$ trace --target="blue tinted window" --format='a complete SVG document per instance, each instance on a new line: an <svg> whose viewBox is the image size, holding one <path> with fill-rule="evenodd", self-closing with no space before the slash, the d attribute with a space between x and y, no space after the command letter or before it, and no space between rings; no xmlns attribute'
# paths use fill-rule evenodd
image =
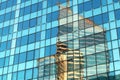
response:
<svg viewBox="0 0 120 80"><path fill-rule="evenodd" d="M4 58L0 58L0 67L3 67L4 65Z"/></svg>
<svg viewBox="0 0 120 80"><path fill-rule="evenodd" d="M9 64L9 57L7 57L5 58L5 62L4 66L8 66Z"/></svg>
<svg viewBox="0 0 120 80"><path fill-rule="evenodd" d="M33 73L32 69L28 69L30 70L26 70L26 79L24 80L28 80L32 79L32 71Z"/></svg>
<svg viewBox="0 0 120 80"><path fill-rule="evenodd" d="M29 43L35 42L35 34L31 34L30 36L29 34Z"/></svg>
<svg viewBox="0 0 120 80"><path fill-rule="evenodd" d="M23 23L23 29L27 29L29 26L29 20L25 21Z"/></svg>
<svg viewBox="0 0 120 80"><path fill-rule="evenodd" d="M12 76L12 80L17 80L17 72L14 72Z"/></svg>
<svg viewBox="0 0 120 80"><path fill-rule="evenodd" d="M29 51L27 54L27 60L33 60L34 56L34 51Z"/></svg>
<svg viewBox="0 0 120 80"><path fill-rule="evenodd" d="M50 46L47 46L45 49L45 56L49 56L50 54Z"/></svg>
<svg viewBox="0 0 120 80"><path fill-rule="evenodd" d="M33 4L32 7L31 12L36 12L37 10L37 4Z"/></svg>
<svg viewBox="0 0 120 80"><path fill-rule="evenodd" d="M19 58L19 54L18 54L14 56L14 64L18 64Z"/></svg>
<svg viewBox="0 0 120 80"><path fill-rule="evenodd" d="M53 19L51 17L53 16L51 14L47 14L47 22L49 22Z"/></svg>
<svg viewBox="0 0 120 80"><path fill-rule="evenodd" d="M78 7L79 14L80 12L81 14L84 10L83 4L79 4Z"/></svg>
<svg viewBox="0 0 120 80"><path fill-rule="evenodd" d="M40 52L38 48L36 51L35 49L35 53L34 56L35 54L34 58L37 59L39 58L39 54Z"/></svg>
<svg viewBox="0 0 120 80"><path fill-rule="evenodd" d="M99 0L93 0L93 8L97 8L101 6L101 1Z"/></svg>
<svg viewBox="0 0 120 80"><path fill-rule="evenodd" d="M84 3L84 10L87 11L92 9L92 5L91 1L87 1L89 2Z"/></svg>
<svg viewBox="0 0 120 80"><path fill-rule="evenodd" d="M42 8L42 2L39 2L38 5L38 10L41 10Z"/></svg>
<svg viewBox="0 0 120 80"><path fill-rule="evenodd" d="M31 13L30 12L30 6L26 6L28 7L25 7L24 11L24 15Z"/></svg>
<svg viewBox="0 0 120 80"><path fill-rule="evenodd" d="M0 15L0 22L3 22L4 20L4 15Z"/></svg>
<svg viewBox="0 0 120 80"><path fill-rule="evenodd" d="M103 22L102 17L101 15L96 15L98 16L94 16L94 22L99 25L100 24L102 24L102 20Z"/></svg>
<svg viewBox="0 0 120 80"><path fill-rule="evenodd" d="M38 68L34 68L33 77L33 78L37 78L38 76L38 72L39 74Z"/></svg>
<svg viewBox="0 0 120 80"><path fill-rule="evenodd" d="M12 13L7 13L5 16L5 20L10 20L11 14Z"/></svg>
<svg viewBox="0 0 120 80"><path fill-rule="evenodd" d="M20 71L19 73L18 71L18 75L17 80L24 80L24 76L25 72L24 71Z"/></svg>
<svg viewBox="0 0 120 80"><path fill-rule="evenodd" d="M46 31L46 39L49 39L50 38L50 34L51 34L49 29L47 30Z"/></svg>
<svg viewBox="0 0 120 80"><path fill-rule="evenodd" d="M57 20L58 19L58 15L59 15L58 11L54 12L52 14L52 21Z"/></svg>
<svg viewBox="0 0 120 80"><path fill-rule="evenodd" d="M115 17L117 20L120 19L120 9L118 10L116 10L115 13Z"/></svg>
<svg viewBox="0 0 120 80"><path fill-rule="evenodd" d="M21 38L17 38L16 43L17 48L19 45L20 47L21 42Z"/></svg>
<svg viewBox="0 0 120 80"><path fill-rule="evenodd" d="M22 63L26 61L26 53L21 53L19 57L19 63Z"/></svg>
<svg viewBox="0 0 120 80"><path fill-rule="evenodd" d="M3 30L3 35L7 35L9 31L9 27L4 27Z"/></svg>
<svg viewBox="0 0 120 80"><path fill-rule="evenodd" d="M103 16L103 23L107 23L109 20L109 18L108 13L104 13Z"/></svg>
<svg viewBox="0 0 120 80"><path fill-rule="evenodd" d="M21 22L22 23L18 23L18 31L21 31L22 29L22 27L23 23Z"/></svg>
<svg viewBox="0 0 120 80"><path fill-rule="evenodd" d="M21 45L26 45L27 44L28 36L23 36L21 39Z"/></svg>
<svg viewBox="0 0 120 80"><path fill-rule="evenodd" d="M37 19L35 18L34 18L30 20L30 27L34 27L37 23Z"/></svg>
<svg viewBox="0 0 120 80"><path fill-rule="evenodd" d="M12 12L11 15L11 19L14 19L15 17L15 12Z"/></svg>
<svg viewBox="0 0 120 80"><path fill-rule="evenodd" d="M0 4L1 5L1 9L5 9L6 8L6 4L8 3L4 2Z"/></svg>
<svg viewBox="0 0 120 80"><path fill-rule="evenodd" d="M51 45L51 55L54 54L56 54L56 49L57 49L56 45Z"/></svg>
<svg viewBox="0 0 120 80"><path fill-rule="evenodd" d="M120 28L117 29L118 37L120 40Z"/></svg>
<svg viewBox="0 0 120 80"><path fill-rule="evenodd" d="M21 8L20 10L20 14L18 15L23 16L24 10L24 8Z"/></svg>
<svg viewBox="0 0 120 80"><path fill-rule="evenodd" d="M41 36L40 32L37 32L36 35L36 41L40 41L41 37Z"/></svg>
<svg viewBox="0 0 120 80"><path fill-rule="evenodd" d="M58 33L58 28L53 28L51 31L51 37L56 37Z"/></svg>
<svg viewBox="0 0 120 80"><path fill-rule="evenodd" d="M11 41L7 41L7 49L10 49L11 47Z"/></svg>
<svg viewBox="0 0 120 80"><path fill-rule="evenodd" d="M0 47L0 51L4 51L6 49L7 43L8 42L2 42Z"/></svg>

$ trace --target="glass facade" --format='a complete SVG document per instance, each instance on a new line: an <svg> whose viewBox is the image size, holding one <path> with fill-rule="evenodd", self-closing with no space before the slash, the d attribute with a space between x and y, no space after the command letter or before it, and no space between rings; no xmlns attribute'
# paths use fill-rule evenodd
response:
<svg viewBox="0 0 120 80"><path fill-rule="evenodd" d="M0 0L0 80L120 80L120 23L120 0Z"/></svg>

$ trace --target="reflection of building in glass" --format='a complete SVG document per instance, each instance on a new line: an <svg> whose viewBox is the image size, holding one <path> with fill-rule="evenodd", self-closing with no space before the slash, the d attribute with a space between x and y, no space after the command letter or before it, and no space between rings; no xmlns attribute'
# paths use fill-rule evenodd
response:
<svg viewBox="0 0 120 80"><path fill-rule="evenodd" d="M0 0L0 80L120 80L120 4L119 0ZM58 47L58 43L60 43L59 45Z"/></svg>
<svg viewBox="0 0 120 80"><path fill-rule="evenodd" d="M84 19L83 17L78 15L78 14L73 15L71 9L67 7L68 8L64 7L63 8L60 4L60 8L59 23L59 30L58 37L59 41L63 42L64 44L68 45L68 48L79 51L83 52L82 56L84 57L84 71L83 70L84 77L87 76L93 76L94 79L94 75L97 75L99 73L105 73L109 71L109 65L108 60L109 62L109 57L108 52L104 51L107 50L106 42L105 37L105 33L104 29L99 26L98 26L92 22L92 21L88 19ZM74 51L70 53L74 56ZM71 77L71 79L76 79L75 77ZM67 55L71 54L69 53L69 51ZM76 21L71 21L71 20L75 20ZM83 68L80 68L80 70L83 69ZM105 77L107 76L102 75ZM79 63L78 65L80 65ZM73 74L75 74L74 72ZM79 79L78 77L77 79ZM92 77L91 78L92 80Z"/></svg>

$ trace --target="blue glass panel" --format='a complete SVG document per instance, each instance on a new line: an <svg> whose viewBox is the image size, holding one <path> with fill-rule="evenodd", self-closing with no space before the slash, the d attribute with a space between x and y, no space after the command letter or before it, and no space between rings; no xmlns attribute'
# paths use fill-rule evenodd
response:
<svg viewBox="0 0 120 80"><path fill-rule="evenodd" d="M23 29L27 29L29 26L29 20L25 21L23 23Z"/></svg>
<svg viewBox="0 0 120 80"><path fill-rule="evenodd" d="M119 9L115 11L115 17L118 21L120 18L120 9Z"/></svg>
<svg viewBox="0 0 120 80"><path fill-rule="evenodd" d="M23 36L21 39L21 45L26 45L28 41L26 40L28 40L28 36Z"/></svg>
<svg viewBox="0 0 120 80"><path fill-rule="evenodd" d="M53 16L51 14L47 14L47 22L49 22L53 19L51 17Z"/></svg>
<svg viewBox="0 0 120 80"><path fill-rule="evenodd" d="M89 2L84 3L84 10L87 11L92 9L92 5L91 1L87 1Z"/></svg>
<svg viewBox="0 0 120 80"><path fill-rule="evenodd" d="M4 65L4 58L0 58L0 67L3 67Z"/></svg>
<svg viewBox="0 0 120 80"><path fill-rule="evenodd" d="M56 37L58 33L58 28L55 28L51 29L51 37Z"/></svg>
<svg viewBox="0 0 120 80"><path fill-rule="evenodd" d="M49 56L50 54L50 46L47 46L45 49L45 56Z"/></svg>
<svg viewBox="0 0 120 80"><path fill-rule="evenodd" d="M21 42L21 38L17 38L16 43L17 48L19 45L20 47Z"/></svg>
<svg viewBox="0 0 120 80"><path fill-rule="evenodd" d="M9 27L4 27L3 30L3 36L8 34L9 30Z"/></svg>
<svg viewBox="0 0 120 80"><path fill-rule="evenodd" d="M31 13L30 12L30 6L26 6L28 7L25 7L24 11L24 15Z"/></svg>
<svg viewBox="0 0 120 80"><path fill-rule="evenodd" d="M8 66L9 64L9 57L7 57L5 58L5 62L4 66Z"/></svg>
<svg viewBox="0 0 120 80"><path fill-rule="evenodd" d="M12 80L17 80L17 72L14 72L12 76Z"/></svg>
<svg viewBox="0 0 120 80"><path fill-rule="evenodd" d="M36 12L37 10L37 3L35 4L33 4L31 10L31 12Z"/></svg>
<svg viewBox="0 0 120 80"><path fill-rule="evenodd" d="M36 41L40 41L41 37L41 33L39 32L37 32L36 35Z"/></svg>
<svg viewBox="0 0 120 80"><path fill-rule="evenodd" d="M34 56L34 51L29 51L27 54L27 60L33 60Z"/></svg>
<svg viewBox="0 0 120 80"><path fill-rule="evenodd" d="M38 68L34 68L33 77L33 78L37 78L38 76L38 72L39 74Z"/></svg>
<svg viewBox="0 0 120 80"><path fill-rule="evenodd" d="M118 28L117 31L118 35L118 39L120 39L120 28Z"/></svg>
<svg viewBox="0 0 120 80"><path fill-rule="evenodd" d="M48 30L50 29L46 30L46 39L49 39L51 34L50 30Z"/></svg>
<svg viewBox="0 0 120 80"><path fill-rule="evenodd" d="M9 20L11 16L11 13L9 13L5 15L5 21Z"/></svg>
<svg viewBox="0 0 120 80"><path fill-rule="evenodd" d="M29 43L35 42L35 34L31 34L30 36L29 34Z"/></svg>
<svg viewBox="0 0 120 80"><path fill-rule="evenodd" d="M0 22L3 22L4 20L4 15L0 15Z"/></svg>
<svg viewBox="0 0 120 80"><path fill-rule="evenodd" d="M83 4L79 4L78 7L79 14L80 12L81 14L84 10Z"/></svg>
<svg viewBox="0 0 120 80"><path fill-rule="evenodd" d="M0 4L1 5L1 9L5 9L6 7L7 2L4 2Z"/></svg>
<svg viewBox="0 0 120 80"><path fill-rule="evenodd" d="M37 50L36 48L35 53L34 59L38 59L39 58L39 54L40 52L38 48Z"/></svg>
<svg viewBox="0 0 120 80"><path fill-rule="evenodd" d="M15 54L17 55L14 55L14 64L18 64L19 60L19 54Z"/></svg>
<svg viewBox="0 0 120 80"><path fill-rule="evenodd" d="M24 10L24 8L21 8L20 10L20 14L18 15L23 16Z"/></svg>
<svg viewBox="0 0 120 80"><path fill-rule="evenodd" d="M57 11L55 12L53 12L52 15L52 21L57 20L59 15L59 12Z"/></svg>
<svg viewBox="0 0 120 80"><path fill-rule="evenodd" d="M22 63L26 61L26 53L21 53L19 57L19 63Z"/></svg>
<svg viewBox="0 0 120 80"><path fill-rule="evenodd" d="M11 19L14 19L15 18L15 14L14 10L11 14Z"/></svg>
<svg viewBox="0 0 120 80"><path fill-rule="evenodd" d="M101 6L101 1L99 0L93 0L93 8L97 8Z"/></svg>
<svg viewBox="0 0 120 80"><path fill-rule="evenodd" d="M7 43L8 42L2 42L0 47L0 51L4 51L6 49Z"/></svg>
<svg viewBox="0 0 120 80"><path fill-rule="evenodd" d="M30 70L26 70L26 79L24 80L28 80L32 79L32 71L33 73L32 69L28 69Z"/></svg>
<svg viewBox="0 0 120 80"><path fill-rule="evenodd" d="M37 20L38 19L34 18L30 20L30 27L33 27L37 25Z"/></svg>
<svg viewBox="0 0 120 80"><path fill-rule="evenodd" d="M102 24L102 20L103 22L102 17L101 15L96 15L98 16L94 16L94 21L97 25Z"/></svg>
<svg viewBox="0 0 120 80"><path fill-rule="evenodd" d="M108 13L104 13L102 14L103 16L103 23L107 23L109 20L109 18Z"/></svg>
<svg viewBox="0 0 120 80"><path fill-rule="evenodd" d="M21 31L22 29L22 27L23 23L21 22L22 23L18 23L18 31Z"/></svg>
<svg viewBox="0 0 120 80"><path fill-rule="evenodd" d="M24 80L25 75L24 77L25 71L20 71L19 73L18 71L18 75L17 80Z"/></svg>
<svg viewBox="0 0 120 80"><path fill-rule="evenodd" d="M42 8L42 2L39 2L38 5L38 10L41 10Z"/></svg>
<svg viewBox="0 0 120 80"><path fill-rule="evenodd" d="M57 50L56 52L57 49L57 46L55 45L51 45L51 55L56 54Z"/></svg>
<svg viewBox="0 0 120 80"><path fill-rule="evenodd" d="M7 41L7 49L10 49L11 47L11 41L9 41L11 40Z"/></svg>

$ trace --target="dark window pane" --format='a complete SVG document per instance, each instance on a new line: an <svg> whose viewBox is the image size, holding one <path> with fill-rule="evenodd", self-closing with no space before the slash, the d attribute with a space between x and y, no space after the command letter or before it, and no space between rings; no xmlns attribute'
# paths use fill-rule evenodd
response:
<svg viewBox="0 0 120 80"><path fill-rule="evenodd" d="M50 33L51 35L50 30L46 30L46 39L49 39L50 37Z"/></svg>
<svg viewBox="0 0 120 80"><path fill-rule="evenodd" d="M14 57L14 64L18 64L19 58L19 54L16 54Z"/></svg>
<svg viewBox="0 0 120 80"><path fill-rule="evenodd" d="M21 39L21 45L26 45L27 44L28 36L23 36Z"/></svg>
<svg viewBox="0 0 120 80"><path fill-rule="evenodd" d="M4 65L4 58L0 58L0 67L3 67Z"/></svg>
<svg viewBox="0 0 120 80"><path fill-rule="evenodd" d="M51 32L51 37L56 37L58 33L58 28L53 28Z"/></svg>
<svg viewBox="0 0 120 80"><path fill-rule="evenodd" d="M36 41L40 41L41 36L40 32L37 32L36 35Z"/></svg>
<svg viewBox="0 0 120 80"><path fill-rule="evenodd" d="M32 7L31 12L36 12L37 10L37 4L33 4Z"/></svg>
<svg viewBox="0 0 120 80"><path fill-rule="evenodd" d="M30 20L30 27L32 27L36 26L37 22L36 18L34 18Z"/></svg>
<svg viewBox="0 0 120 80"><path fill-rule="evenodd" d="M33 60L34 56L34 51L29 51L27 54L27 60Z"/></svg>
<svg viewBox="0 0 120 80"><path fill-rule="evenodd" d="M22 63L26 61L26 53L21 53L19 57L19 63Z"/></svg>
<svg viewBox="0 0 120 80"><path fill-rule="evenodd" d="M24 21L23 24L23 29L28 29L29 25L29 19L28 21Z"/></svg>
<svg viewBox="0 0 120 80"><path fill-rule="evenodd" d="M29 34L29 43L35 42L35 34L31 34L30 36Z"/></svg>

